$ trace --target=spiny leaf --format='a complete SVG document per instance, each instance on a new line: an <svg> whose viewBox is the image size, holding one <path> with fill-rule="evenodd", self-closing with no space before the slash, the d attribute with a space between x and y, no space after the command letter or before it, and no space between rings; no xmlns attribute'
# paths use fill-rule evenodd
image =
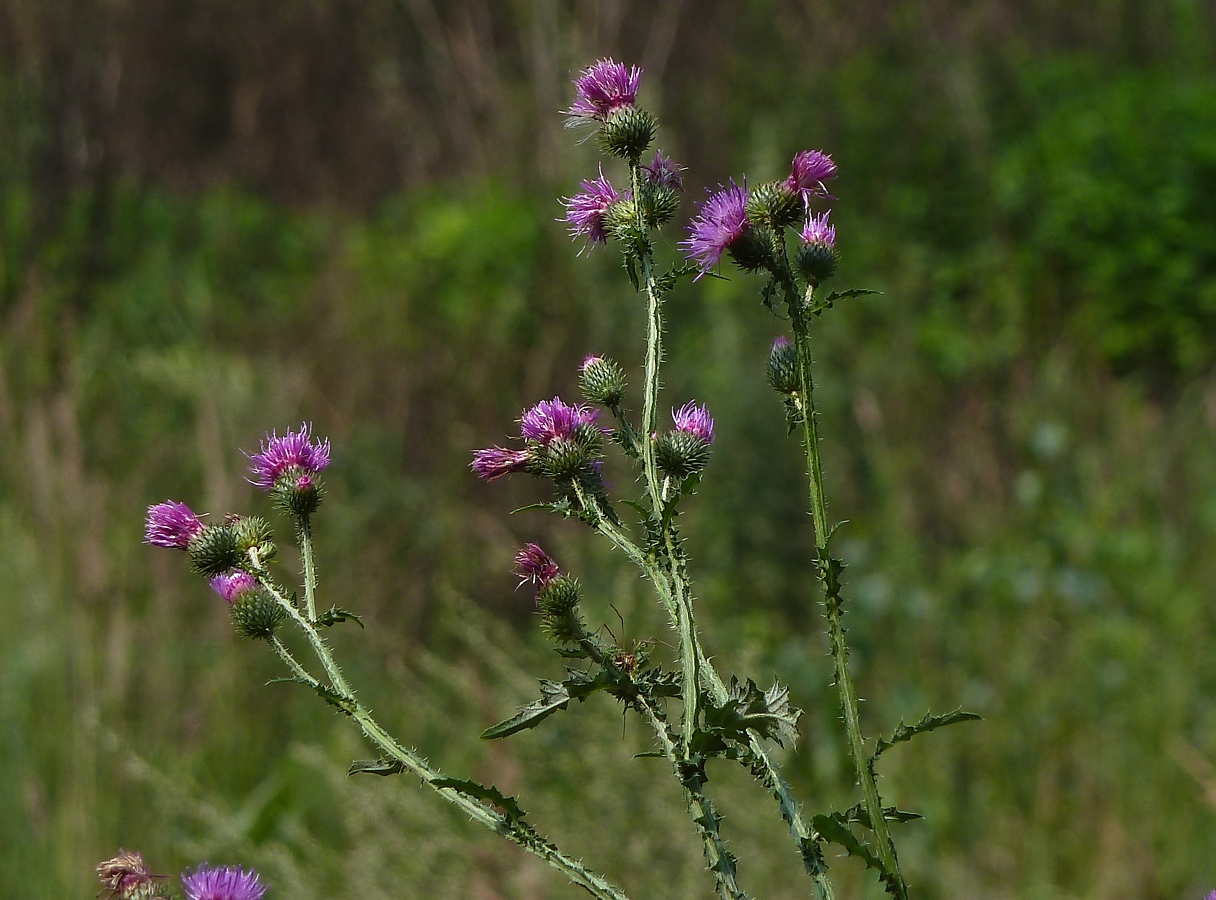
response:
<svg viewBox="0 0 1216 900"><path fill-rule="evenodd" d="M399 761L378 759L376 760L354 760L348 770L348 777L357 774L371 774L381 776L387 776L404 772L404 767Z"/></svg>
<svg viewBox="0 0 1216 900"><path fill-rule="evenodd" d="M499 739L536 726L547 717L560 710L565 709L571 699L583 700L592 693L609 688L613 683L607 673L601 672L594 677L585 672L570 671L567 679L560 683L545 679L539 681L542 695L540 699L520 708L515 715L483 731L480 737L484 740Z"/></svg>
<svg viewBox="0 0 1216 900"><path fill-rule="evenodd" d="M868 812L862 804L858 804L843 813L838 812L831 814L844 824L857 823L872 831L871 821ZM884 821L900 824L923 818L920 814L901 810L895 807L884 807L883 812Z"/></svg>
<svg viewBox="0 0 1216 900"><path fill-rule="evenodd" d="M776 682L765 693L749 678L745 684L732 677L728 699L720 706L708 706L705 712L705 720L708 730L724 737L745 742L749 730L785 746L787 741L793 744L797 738L797 721L801 711L790 706L788 689Z"/></svg>
<svg viewBox="0 0 1216 900"><path fill-rule="evenodd" d="M698 267L690 262L686 262L674 267L655 279L656 289L662 294L669 293L676 285L679 279L694 274L699 271Z"/></svg>
<svg viewBox="0 0 1216 900"><path fill-rule="evenodd" d="M868 868L874 869L884 876L886 873L881 862L865 843L856 837L847 824L839 820L838 813L831 815L816 815L812 817L813 826L825 840L843 847L849 855L861 858Z"/></svg>
<svg viewBox="0 0 1216 900"><path fill-rule="evenodd" d="M779 317L779 313L776 304L778 293L778 287L776 277L769 280L762 289L761 294L762 303L773 315Z"/></svg>
<svg viewBox="0 0 1216 900"><path fill-rule="evenodd" d="M361 616L349 611L332 605L331 608L318 616L316 621L318 625L329 626L350 620L357 624L360 628L364 628Z"/></svg>
<svg viewBox="0 0 1216 900"><path fill-rule="evenodd" d="M476 781L450 778L437 778L430 781L431 785L438 788L446 788L454 790L495 806L502 810L508 820L513 823L517 823L525 817L526 813L518 805L516 798L510 795L504 795L497 787L484 785Z"/></svg>
<svg viewBox="0 0 1216 900"><path fill-rule="evenodd" d="M927 712L920 721L910 726L906 725L901 721L889 739L880 739L870 760L875 760L885 751L897 743L909 740L916 735L959 722L982 720L982 716L957 709L946 714L936 715Z"/></svg>
<svg viewBox="0 0 1216 900"><path fill-rule="evenodd" d="M808 312L819 317L825 310L833 308L836 302L865 295L878 294L882 292L868 289L855 288L842 291L832 291L821 299L817 299Z"/></svg>
<svg viewBox="0 0 1216 900"><path fill-rule="evenodd" d="M574 506L567 497L555 502L539 502L526 505L512 510L512 514L535 510L540 510L556 512L568 517L569 516L575 514Z"/></svg>

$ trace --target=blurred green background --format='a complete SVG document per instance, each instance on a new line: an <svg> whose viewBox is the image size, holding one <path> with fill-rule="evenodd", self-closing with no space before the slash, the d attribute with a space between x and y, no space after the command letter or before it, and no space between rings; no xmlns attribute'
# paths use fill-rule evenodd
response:
<svg viewBox="0 0 1216 900"><path fill-rule="evenodd" d="M509 510L543 497L540 482L478 483L466 469L471 449L500 442L525 404L573 390L577 365L587 351L616 355L640 382L641 309L609 249L576 258L556 198L596 171L595 149L561 128L572 72L607 53L646 67L641 101L662 116L661 146L689 166L685 217L706 184L781 176L794 150L822 146L838 159L839 284L882 289L823 318L816 337L831 510L844 526L851 634L869 732L961 704L986 720L919 739L883 757L888 799L928 817L898 832L905 871L920 898L1200 898L1216 882L1216 10L1205 0L975 0L520 2L408 0L0 0L0 899L51 900L94 895L93 865L125 845L167 873L204 860L259 866L277 898L558 898L582 896L535 861L467 823L407 779L345 778L348 761L367 754L349 725L299 688L261 683L279 673L268 652L234 637L221 603L175 554L140 545L144 508L169 496L214 513L268 511L243 478L244 456L267 430L310 421L335 444L329 498L316 524L324 598L365 614L368 630L339 629L334 640L382 721L444 768L518 791L537 826L641 897L709 897L698 846L664 764L631 756L649 746L643 730L603 696L493 747L474 738L560 671L509 571L514 548L538 539L588 586L588 613L627 639L667 634L661 615L627 564L573 525ZM768 344L781 327L757 302L757 282L737 276L681 290L670 306L668 406L696 396L717 416L715 459L685 521L707 643L723 671L785 680L805 713L802 742L785 768L814 812L854 802L810 571L800 456L763 377ZM757 897L806 897L808 888L769 799L725 764L709 772L746 887ZM842 899L881 896L853 859L832 865ZM613 463L608 474L626 492L633 476Z"/></svg>

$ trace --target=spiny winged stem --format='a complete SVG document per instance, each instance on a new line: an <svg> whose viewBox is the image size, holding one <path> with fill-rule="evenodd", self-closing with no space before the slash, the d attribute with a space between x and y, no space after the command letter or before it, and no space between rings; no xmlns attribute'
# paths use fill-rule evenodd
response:
<svg viewBox="0 0 1216 900"><path fill-rule="evenodd" d="M669 519L664 513L665 498L657 464L655 443L652 437L657 433L657 413L662 355L662 296L654 276L652 255L648 244L635 256L640 269L640 281L647 296L647 347L645 363L643 415L641 440L644 472L654 518L663 532L663 540L672 569L671 574L672 597L680 643L683 714L682 723L683 751L687 759L697 726L700 693L698 668L701 655L686 581L676 572L675 543ZM640 234L648 234L643 212L640 171L637 161L630 163L630 176L636 212L636 223Z"/></svg>
<svg viewBox="0 0 1216 900"><path fill-rule="evenodd" d="M447 783L445 776L415 752L403 746L375 720L368 709L357 700L351 687L342 674L327 643L273 581L255 550L250 550L251 567L259 582L304 632L314 652L329 675L333 688L332 703L357 722L366 738L387 757L423 781L445 799L469 815L471 819L506 837L540 858L599 900L629 900L626 894L601 876L566 854L521 820L522 816L509 817ZM323 690L323 685L303 667L276 637L271 640L273 648L295 676L316 690Z"/></svg>
<svg viewBox="0 0 1216 900"><path fill-rule="evenodd" d="M778 273L790 316L797 356L803 442L807 462L810 502L815 533L817 570L824 589L823 601L829 630L829 642L851 758L877 845L877 854L887 876L888 889L900 900L907 900L907 887L900 870L893 839L883 813L883 807L861 729L858 698L849 667L849 652L843 624L843 609L838 578L839 562L832 558L829 545L831 531L828 525L813 393L809 323L807 314L813 298L814 286L809 284L803 296L799 294L790 272L784 236L779 235L779 247L783 271Z"/></svg>

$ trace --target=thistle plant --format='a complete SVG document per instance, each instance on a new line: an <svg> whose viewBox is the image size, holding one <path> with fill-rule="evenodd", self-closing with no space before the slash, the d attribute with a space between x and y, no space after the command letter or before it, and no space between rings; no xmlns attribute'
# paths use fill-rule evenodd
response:
<svg viewBox="0 0 1216 900"><path fill-rule="evenodd" d="M525 544L516 557L516 575L534 590L541 629L567 664L561 679L541 679L538 699L481 733L493 741L536 727L577 700L605 694L641 720L679 785L716 893L725 900L743 900L746 878L721 829L723 817L708 791L707 765L715 759L744 766L774 800L805 871L807 894L819 900L833 898L826 847L835 844L874 870L889 895L908 897L891 828L918 817L882 799L876 766L886 750L921 733L976 716L961 711L924 717L872 742L863 730L844 627L843 564L831 549L836 527L828 517L813 388L811 346L813 325L823 314L866 290L823 291L837 267L836 230L823 208L838 167L828 154L812 149L795 154L787 178L754 186L732 179L700 203L675 260L660 261L658 235L680 212L684 169L654 145L659 121L636 103L642 71L604 58L579 74L566 124L593 132L607 160L566 199L564 220L583 253L611 244L620 254L646 323L639 416L632 413L625 366L600 354L587 355L577 374L582 400L545 399L522 410L516 436L474 452L470 469L487 482L512 475L535 478L549 494L529 507L575 521L607 541L647 580L675 638L671 653L654 654L655 640L624 644L585 616L581 583L536 543ZM861 797L850 809L808 814L780 770L772 745L792 746L798 738L798 713L785 686L719 673L700 635L687 545L678 519L711 463L716 423L706 406L686 397L671 403L670 421L660 414L665 301L678 284L716 276L724 258L760 279L759 300L789 328L772 343L766 378L781 397L790 434L798 432L805 455L812 533L807 564L816 572L844 731L841 751L850 758ZM285 586L269 521L240 514L205 521L183 503L169 500L148 509L146 542L187 552L192 566L227 604L238 633L266 644L285 666L283 681L301 684L356 723L377 756L352 763L350 773L411 774L470 817L542 859L594 897L622 900L625 892L544 837L526 818L520 801L491 785L447 775L377 723L342 670L325 633L340 623L363 624L355 611L322 603L313 553L313 521L321 509L331 446L306 424L281 436L272 432L248 458L250 478L289 519L302 562L299 590ZM619 453L637 472L641 496L618 497L602 476L607 453ZM212 883L198 873L185 887Z"/></svg>

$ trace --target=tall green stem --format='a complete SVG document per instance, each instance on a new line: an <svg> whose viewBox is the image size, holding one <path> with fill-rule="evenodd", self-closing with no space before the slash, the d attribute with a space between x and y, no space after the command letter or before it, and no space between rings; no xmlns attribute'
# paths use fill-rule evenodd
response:
<svg viewBox="0 0 1216 900"><path fill-rule="evenodd" d="M304 589L307 617L310 622L316 622L316 608L315 597L317 582L312 541L310 516L299 516L298 523L299 541L303 563Z"/></svg>
<svg viewBox="0 0 1216 900"><path fill-rule="evenodd" d="M884 816L881 799L867 753L860 722L858 698L849 667L849 652L843 622L843 609L837 577L838 564L831 558L829 544L830 532L827 517L813 393L809 324L806 310L810 309L814 287L808 287L804 297L800 297L787 274L784 285L797 351L803 442L807 462L810 503L814 525L818 569L824 588L823 600L829 631L830 651L834 661L835 678L843 714L851 758L877 845L877 853L887 875L888 886L899 900L907 900L907 887L900 871L894 843Z"/></svg>

